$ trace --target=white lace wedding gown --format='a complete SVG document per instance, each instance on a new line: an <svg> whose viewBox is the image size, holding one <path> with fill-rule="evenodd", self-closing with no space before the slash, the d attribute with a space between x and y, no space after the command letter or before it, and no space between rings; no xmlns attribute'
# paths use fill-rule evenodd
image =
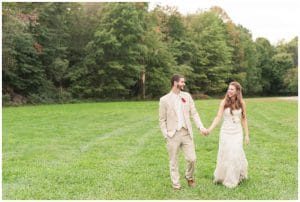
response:
<svg viewBox="0 0 300 202"><path fill-rule="evenodd" d="M221 129L219 140L219 149L217 159L217 163L216 168L214 174L214 182L218 182L223 183L226 187L233 188L237 186L240 181L247 178L247 170L248 164L243 148L243 131L241 123L241 109L232 111L233 115L232 116L230 112L230 108L225 108L223 117L224 119Z"/></svg>

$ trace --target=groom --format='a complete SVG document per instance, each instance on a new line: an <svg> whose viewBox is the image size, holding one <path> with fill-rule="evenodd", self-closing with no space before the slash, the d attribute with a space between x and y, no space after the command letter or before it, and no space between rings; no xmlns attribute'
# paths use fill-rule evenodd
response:
<svg viewBox="0 0 300 202"><path fill-rule="evenodd" d="M160 98L159 109L159 117L160 127L164 137L167 144L167 149L169 154L169 158L170 174L173 187L176 191L182 189L179 181L178 160L178 152L180 148L183 150L187 164L185 176L187 182L190 187L195 187L196 184L193 175L195 167L196 156L195 152L195 148L193 140L193 136L192 125L190 119L192 117L197 127L204 136L208 134L207 129L203 125L195 107L194 102L190 94L182 91L185 85L185 80L183 76L179 75L174 75L171 79L171 84L172 88L170 92L164 96Z"/></svg>

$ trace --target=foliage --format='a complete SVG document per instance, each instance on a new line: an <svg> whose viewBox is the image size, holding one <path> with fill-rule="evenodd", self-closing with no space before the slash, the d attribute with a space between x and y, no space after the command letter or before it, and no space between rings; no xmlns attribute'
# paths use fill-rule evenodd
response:
<svg viewBox="0 0 300 202"><path fill-rule="evenodd" d="M142 2L121 3L47 2L42 3L36 2L27 3L21 2L4 2L3 7L3 57L2 70L3 80L2 91L5 96L4 104L15 103L53 103L84 99L123 99L142 98L155 99L170 91L170 77L175 73L183 74L186 78L187 85L185 89L193 94L218 95L225 93L229 81L237 80L242 84L244 95L294 95L297 91L296 76L298 65L298 38L296 37L290 41L281 41L276 45L271 45L268 39L261 37L253 41L251 31L241 25L236 25L222 8L215 6L210 9L185 16L179 13L177 9L172 7L157 7L149 12L148 3Z"/></svg>

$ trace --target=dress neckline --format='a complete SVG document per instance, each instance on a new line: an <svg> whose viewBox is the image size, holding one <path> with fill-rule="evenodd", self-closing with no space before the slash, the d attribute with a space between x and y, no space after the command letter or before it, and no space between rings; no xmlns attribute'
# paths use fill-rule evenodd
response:
<svg viewBox="0 0 300 202"><path fill-rule="evenodd" d="M235 109L232 111L238 111L242 109L240 108L239 109ZM230 111L230 108L228 107L226 108L225 109L225 110L229 109Z"/></svg>

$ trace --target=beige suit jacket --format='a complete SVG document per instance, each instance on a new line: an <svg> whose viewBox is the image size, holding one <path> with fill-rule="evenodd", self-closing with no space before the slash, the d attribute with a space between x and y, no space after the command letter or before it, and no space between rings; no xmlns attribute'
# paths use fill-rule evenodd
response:
<svg viewBox="0 0 300 202"><path fill-rule="evenodd" d="M159 107L159 120L160 126L162 133L165 138L174 136L175 133L177 128L178 120L174 104L171 98L171 92L160 98ZM192 117L198 129L203 128L203 125L196 109L195 106L194 102L190 94L186 92L181 91L180 94L181 97L184 98L185 102L183 102L183 112L187 127L188 131L192 138L193 138L192 124L191 125L190 117Z"/></svg>

